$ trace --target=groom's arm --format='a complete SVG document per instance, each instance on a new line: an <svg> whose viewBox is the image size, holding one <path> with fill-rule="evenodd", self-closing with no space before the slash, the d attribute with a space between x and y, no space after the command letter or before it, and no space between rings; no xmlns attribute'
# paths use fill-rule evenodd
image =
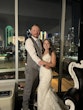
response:
<svg viewBox="0 0 83 110"><path fill-rule="evenodd" d="M46 65L47 62L46 62L42 60L40 62L39 60L39 65L42 66L43 66L48 69L52 68L51 67Z"/></svg>
<svg viewBox="0 0 83 110"><path fill-rule="evenodd" d="M39 65L39 63L41 60L37 55L35 50L34 45L31 39L29 38L28 38L25 43L25 48L26 50L29 54L33 60L34 62L35 60L35 63Z"/></svg>

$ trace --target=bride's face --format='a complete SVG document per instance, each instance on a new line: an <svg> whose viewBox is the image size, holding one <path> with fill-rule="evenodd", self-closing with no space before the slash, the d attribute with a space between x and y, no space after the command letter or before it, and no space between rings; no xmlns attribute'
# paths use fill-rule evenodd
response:
<svg viewBox="0 0 83 110"><path fill-rule="evenodd" d="M45 50L49 50L50 46L50 44L48 40L46 40L43 42L43 46Z"/></svg>

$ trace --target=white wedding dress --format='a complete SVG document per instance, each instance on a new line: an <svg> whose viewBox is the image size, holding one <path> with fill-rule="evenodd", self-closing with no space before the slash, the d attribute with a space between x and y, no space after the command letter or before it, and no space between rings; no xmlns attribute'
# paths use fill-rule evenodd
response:
<svg viewBox="0 0 83 110"><path fill-rule="evenodd" d="M38 106L38 110L66 110L64 109L63 109L60 107L58 98L57 94L53 94L55 93L53 92L51 86L52 74L52 70L50 69L46 69L45 67L41 66L40 69L40 77L39 75L40 79L40 82L38 88L38 97L37 102ZM48 54L44 55L42 59L45 61L50 62L51 58L52 57Z"/></svg>

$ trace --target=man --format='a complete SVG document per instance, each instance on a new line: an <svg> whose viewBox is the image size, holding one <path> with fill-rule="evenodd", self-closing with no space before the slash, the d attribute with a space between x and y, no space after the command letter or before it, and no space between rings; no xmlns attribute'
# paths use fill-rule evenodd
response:
<svg viewBox="0 0 83 110"><path fill-rule="evenodd" d="M34 96L36 89L38 85L39 79L38 81L39 77L39 62L43 62L41 61L42 53L42 45L39 39L39 44L37 44L38 38L40 34L40 29L38 25L33 25L31 28L30 32L31 36L31 37L26 40L25 44L25 48L27 52L27 64L25 66L25 84L23 96L23 110L29 110L27 109L33 110Z"/></svg>

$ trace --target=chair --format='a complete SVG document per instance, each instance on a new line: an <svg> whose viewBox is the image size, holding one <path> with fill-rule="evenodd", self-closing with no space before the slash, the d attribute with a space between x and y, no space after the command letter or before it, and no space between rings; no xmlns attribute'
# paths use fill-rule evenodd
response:
<svg viewBox="0 0 83 110"><path fill-rule="evenodd" d="M70 110L83 110L82 106L83 108L82 104L83 98L83 60L81 60L80 63L72 62L69 64L68 69L70 75L74 82L74 87L69 89L64 95L63 98L65 104L68 108Z"/></svg>

